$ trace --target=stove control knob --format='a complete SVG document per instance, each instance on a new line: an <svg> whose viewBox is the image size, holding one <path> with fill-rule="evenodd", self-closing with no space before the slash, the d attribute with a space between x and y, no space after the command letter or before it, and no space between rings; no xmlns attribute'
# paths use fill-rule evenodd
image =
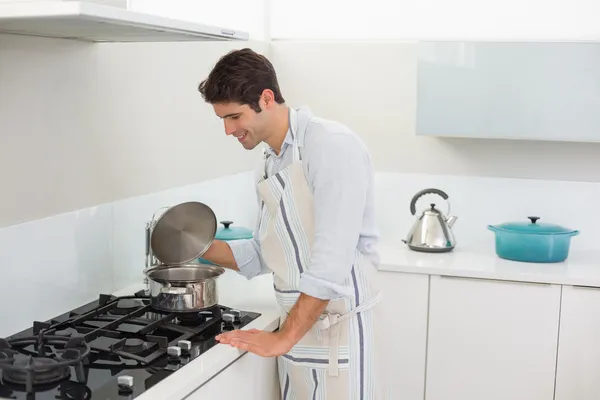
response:
<svg viewBox="0 0 600 400"><path fill-rule="evenodd" d="M174 346L169 346L167 349L167 354L172 357L180 357L182 349L180 347Z"/></svg>
<svg viewBox="0 0 600 400"><path fill-rule="evenodd" d="M129 389L133 387L133 385L134 381L132 376L124 375L120 375L122 376L118 376L117 381L119 387L125 389Z"/></svg>
<svg viewBox="0 0 600 400"><path fill-rule="evenodd" d="M233 309L229 311L229 313L234 315L236 320L239 320L241 315L240 311L239 310L235 310Z"/></svg>
<svg viewBox="0 0 600 400"><path fill-rule="evenodd" d="M192 345L191 341L185 340L180 340L178 343L178 347L182 350L186 352L189 352L191 349Z"/></svg>
<svg viewBox="0 0 600 400"><path fill-rule="evenodd" d="M234 314L228 313L224 313L222 316L222 317L225 322L225 323L232 324L234 323L235 319L235 318Z"/></svg>

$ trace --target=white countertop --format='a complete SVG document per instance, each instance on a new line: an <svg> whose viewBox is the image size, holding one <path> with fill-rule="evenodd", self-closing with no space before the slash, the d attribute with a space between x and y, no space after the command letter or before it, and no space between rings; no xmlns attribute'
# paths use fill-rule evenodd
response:
<svg viewBox="0 0 600 400"><path fill-rule="evenodd" d="M458 246L450 253L423 253L410 250L399 240L397 244L385 243L379 246L381 256L380 271L398 272L478 278L514 281L600 287L600 251L579 251L572 249L566 261L561 263L528 263L505 260L498 257L495 253L494 248L467 248Z"/></svg>
<svg viewBox="0 0 600 400"><path fill-rule="evenodd" d="M182 368L161 381L150 389L135 399L138 400L149 400L182 399L201 386L226 367L246 352L227 345L218 344ZM238 297L230 296L224 301L219 301L220 304L245 311L251 311L261 313L259 317L244 327L243 330L258 329L272 331L277 329L279 321L279 308L273 292L264 291L258 296L255 291L251 296ZM142 284L136 284L113 293L116 296L130 295L144 288Z"/></svg>

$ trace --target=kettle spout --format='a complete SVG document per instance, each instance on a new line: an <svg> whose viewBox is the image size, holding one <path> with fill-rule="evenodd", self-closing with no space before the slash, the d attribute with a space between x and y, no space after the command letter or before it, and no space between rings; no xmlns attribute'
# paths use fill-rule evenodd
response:
<svg viewBox="0 0 600 400"><path fill-rule="evenodd" d="M447 218L446 217L446 222L451 229L452 227L456 221L457 217L455 216L451 216Z"/></svg>

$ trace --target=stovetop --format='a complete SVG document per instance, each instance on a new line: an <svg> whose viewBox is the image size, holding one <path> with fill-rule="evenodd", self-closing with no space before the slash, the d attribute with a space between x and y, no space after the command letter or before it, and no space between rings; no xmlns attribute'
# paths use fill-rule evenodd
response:
<svg viewBox="0 0 600 400"><path fill-rule="evenodd" d="M217 344L214 338L220 332L242 328L261 314L232 309L221 305L199 312L189 313L170 313L154 310L150 305L150 299L141 291L131 296L117 297L101 294L97 300L45 322L34 322L31 328L4 339L0 339L0 398L36 400L41 399L70 399L74 400L101 399L134 399Z"/></svg>

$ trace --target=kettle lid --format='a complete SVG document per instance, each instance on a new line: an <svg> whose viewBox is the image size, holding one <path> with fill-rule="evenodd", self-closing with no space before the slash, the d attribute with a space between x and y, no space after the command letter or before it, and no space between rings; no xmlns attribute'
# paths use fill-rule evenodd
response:
<svg viewBox="0 0 600 400"><path fill-rule="evenodd" d="M422 214L435 216L442 215L442 212L435 208L435 203L431 203L430 205L430 209L425 210Z"/></svg>

